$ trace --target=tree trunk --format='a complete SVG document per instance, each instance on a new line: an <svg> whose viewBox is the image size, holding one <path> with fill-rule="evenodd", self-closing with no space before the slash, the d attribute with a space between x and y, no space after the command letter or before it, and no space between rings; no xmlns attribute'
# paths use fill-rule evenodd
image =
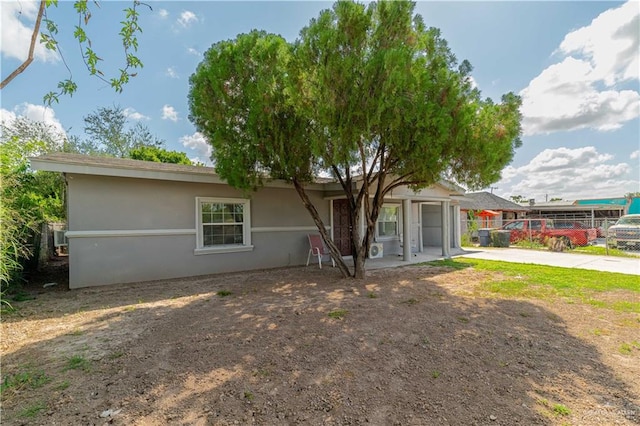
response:
<svg viewBox="0 0 640 426"><path fill-rule="evenodd" d="M366 258L364 250L362 250L362 253L358 257L354 259L354 275L353 275L355 279L364 279L366 274L365 263ZM364 246L361 247L364 248Z"/></svg>
<svg viewBox="0 0 640 426"><path fill-rule="evenodd" d="M343 277L350 277L351 274L347 265L346 265L338 248L330 237L320 216L317 210L309 198L300 182L294 179L293 182L294 186L304 205L311 215L326 245L330 252L332 258L335 262Z"/></svg>

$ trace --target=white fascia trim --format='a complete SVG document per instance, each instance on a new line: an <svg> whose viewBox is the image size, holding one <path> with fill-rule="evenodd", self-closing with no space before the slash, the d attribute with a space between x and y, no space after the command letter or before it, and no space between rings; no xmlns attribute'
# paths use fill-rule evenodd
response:
<svg viewBox="0 0 640 426"><path fill-rule="evenodd" d="M311 232L319 230L316 226L281 226L279 227L255 227L251 228L251 232L259 233L276 232ZM325 229L330 229L330 226L325 225Z"/></svg>
<svg viewBox="0 0 640 426"><path fill-rule="evenodd" d="M412 201L424 202L435 201L433 202L448 201L453 201L450 197L432 196L408 195L389 195L385 195L385 200L403 200L408 199Z"/></svg>
<svg viewBox="0 0 640 426"><path fill-rule="evenodd" d="M149 230L99 230L77 231L66 231L65 236L68 238L91 238L114 237L130 237L163 236L190 235L196 235L196 229L151 229Z"/></svg>
<svg viewBox="0 0 640 426"><path fill-rule="evenodd" d="M253 245L240 245L236 246L226 246L212 247L200 248L194 249L194 255L206 255L211 254L232 253L253 251L254 247Z"/></svg>
<svg viewBox="0 0 640 426"><path fill-rule="evenodd" d="M30 158L31 166L36 170L43 170L71 174L105 176L146 179L217 184L228 185L228 183L217 175L208 171L208 168L191 172L152 170L146 170L123 167L75 164L65 162L48 160L36 158ZM276 188L293 189L294 186L282 180L264 180L264 187ZM305 189L312 190L324 190L324 184L316 183L304 185Z"/></svg>

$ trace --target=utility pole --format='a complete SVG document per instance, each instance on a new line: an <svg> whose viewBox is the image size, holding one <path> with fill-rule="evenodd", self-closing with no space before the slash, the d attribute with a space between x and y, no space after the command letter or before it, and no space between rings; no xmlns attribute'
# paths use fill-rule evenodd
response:
<svg viewBox="0 0 640 426"><path fill-rule="evenodd" d="M499 187L496 187L490 186L491 194L493 194L493 190L495 189L499 189Z"/></svg>

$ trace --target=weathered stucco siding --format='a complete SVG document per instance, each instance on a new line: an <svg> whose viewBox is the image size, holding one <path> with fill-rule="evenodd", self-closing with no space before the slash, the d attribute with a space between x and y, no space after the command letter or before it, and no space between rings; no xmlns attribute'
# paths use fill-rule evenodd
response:
<svg viewBox="0 0 640 426"><path fill-rule="evenodd" d="M69 206L68 219L71 288L150 280L305 264L308 247L306 235L315 229L314 223L293 189L265 188L250 195L251 203L250 213L252 229L258 228L251 235L252 251L195 255L196 241L196 197L245 198L241 192L223 185L84 175L68 175ZM174 231L177 235L145 235L127 236L91 235L92 230L96 235L103 231ZM324 200L322 191L310 191L310 195L323 219L329 225L329 202Z"/></svg>

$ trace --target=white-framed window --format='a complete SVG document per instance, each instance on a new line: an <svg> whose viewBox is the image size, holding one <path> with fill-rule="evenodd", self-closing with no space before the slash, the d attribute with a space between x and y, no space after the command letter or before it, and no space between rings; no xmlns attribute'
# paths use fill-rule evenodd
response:
<svg viewBox="0 0 640 426"><path fill-rule="evenodd" d="M397 237L399 234L399 225L400 205L383 205L380 211L377 222L377 237Z"/></svg>
<svg viewBox="0 0 640 426"><path fill-rule="evenodd" d="M250 200L245 199L200 197L196 197L196 245L195 254L248 251L253 249L251 243Z"/></svg>

